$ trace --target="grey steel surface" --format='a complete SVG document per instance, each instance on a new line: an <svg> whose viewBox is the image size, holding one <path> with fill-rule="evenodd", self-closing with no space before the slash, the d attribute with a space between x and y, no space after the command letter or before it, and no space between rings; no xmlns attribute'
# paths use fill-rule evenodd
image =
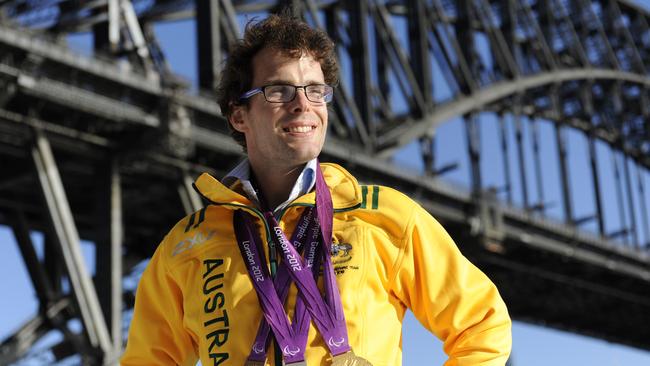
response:
<svg viewBox="0 0 650 366"><path fill-rule="evenodd" d="M83 323L90 343L93 347L97 347L107 354L111 348L110 339L95 290L81 252L79 235L77 231L54 157L49 143L40 131L35 131L35 145L32 149L32 154L36 168L39 181L41 186L56 238L65 264L66 270L80 314Z"/></svg>

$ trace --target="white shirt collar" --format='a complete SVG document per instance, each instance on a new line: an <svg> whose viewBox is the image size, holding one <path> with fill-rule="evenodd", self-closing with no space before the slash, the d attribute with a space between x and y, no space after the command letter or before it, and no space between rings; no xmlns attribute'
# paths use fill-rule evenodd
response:
<svg viewBox="0 0 650 366"><path fill-rule="evenodd" d="M277 212L299 197L308 193L314 188L316 180L315 172L318 167L318 162L315 157L306 164L296 181L287 200L272 210ZM230 186L238 180L240 181L243 192L249 199L259 207L261 207L257 191L253 186L251 180L249 159L245 159L232 170L222 179L222 183L227 186Z"/></svg>

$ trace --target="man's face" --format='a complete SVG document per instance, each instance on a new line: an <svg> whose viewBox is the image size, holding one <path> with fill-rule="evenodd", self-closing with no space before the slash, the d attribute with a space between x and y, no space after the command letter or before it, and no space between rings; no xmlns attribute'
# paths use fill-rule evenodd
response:
<svg viewBox="0 0 650 366"><path fill-rule="evenodd" d="M298 89L293 101L285 103L271 103L266 101L262 92L250 97L248 108L241 106L235 108L230 121L235 129L245 134L249 159L253 164L286 165L296 165L303 164L319 155L326 136L328 113L326 103L311 103L306 97L303 89ZM302 86L313 84L324 84L324 77L320 64L310 54L304 54L299 58L292 58L274 49L264 48L253 59L253 76L252 88L275 84L286 84Z"/></svg>

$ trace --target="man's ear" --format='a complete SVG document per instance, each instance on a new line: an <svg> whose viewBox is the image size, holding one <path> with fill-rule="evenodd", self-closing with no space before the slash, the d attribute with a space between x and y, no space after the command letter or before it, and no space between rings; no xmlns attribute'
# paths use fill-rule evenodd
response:
<svg viewBox="0 0 650 366"><path fill-rule="evenodd" d="M239 105L234 105L230 108L232 108L232 112L229 118L229 122L234 130L244 133L247 129L244 118L245 114L245 106Z"/></svg>

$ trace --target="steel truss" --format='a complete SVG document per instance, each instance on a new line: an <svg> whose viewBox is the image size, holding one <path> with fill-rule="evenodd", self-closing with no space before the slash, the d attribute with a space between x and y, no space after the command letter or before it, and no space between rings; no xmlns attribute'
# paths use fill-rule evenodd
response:
<svg viewBox="0 0 650 366"><path fill-rule="evenodd" d="M123 289L121 280L143 259L149 257L165 231L185 213L196 212L203 204L191 188L192 177L205 170L220 176L242 156L240 148L231 140L212 94L228 44L240 36L240 16L274 11L287 7L313 25L326 30L336 42L344 68L331 117L330 137L324 151L328 160L341 162L363 180L393 186L414 197L448 227L465 252L497 282L515 317L648 349L649 332L638 325L650 323L650 271L646 240L650 239L646 204L635 205L634 196L647 203L642 176L650 167L649 112L650 14L623 0L539 0L271 1L259 2L220 0L192 1L168 0L25 1L0 0L0 161L7 174L0 177L0 223L12 227L39 301L39 313L0 345L0 365L30 356L32 345L51 329L63 333L63 340L51 348L55 362L77 353L86 364L113 364L123 348L122 310L132 307L133 289ZM168 67L163 51L152 28L155 22L193 18L197 31L199 95L193 95ZM439 166L435 147L437 126L456 116L464 117L472 183L470 192L453 189L436 179L458 165ZM573 207L566 130L577 130L587 138L595 206L594 215L578 218ZM537 120L552 121L555 128L564 223L547 219ZM500 196L483 183L481 151L480 113L497 113L506 184ZM600 185L597 142L611 145L621 224L620 231L607 231ZM411 143L418 143L425 169L424 176L402 170L387 159ZM90 31L94 44L94 57L84 59L65 47L65 34ZM92 241L96 249L96 274L92 278L80 255L80 237ZM46 235L44 259L38 259L28 231L39 230ZM524 123L532 133L533 167L525 164ZM513 176L518 176L522 205L513 206ZM510 146L506 118L511 117L516 146ZM598 233L586 233L580 225L595 220ZM83 323L80 335L72 331L68 324L72 318ZM511 154L518 156L516 168L507 157ZM531 192L529 178L534 176L536 192Z"/></svg>

